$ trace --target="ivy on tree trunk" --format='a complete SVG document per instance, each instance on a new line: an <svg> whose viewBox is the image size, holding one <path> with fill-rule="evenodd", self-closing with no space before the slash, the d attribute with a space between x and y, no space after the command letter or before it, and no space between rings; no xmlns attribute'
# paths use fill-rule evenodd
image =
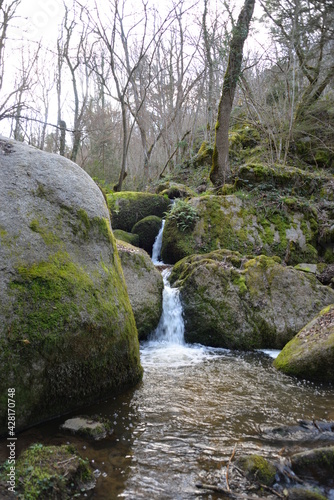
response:
<svg viewBox="0 0 334 500"><path fill-rule="evenodd" d="M236 24L233 30L230 47L228 64L224 78L222 93L218 108L218 116L216 126L212 168L210 174L210 179L216 187L222 186L229 180L231 173L229 162L229 148L228 135L230 118L238 79L240 75L243 55L243 51L244 43L248 35L249 27L254 10L255 0L246 0L241 10Z"/></svg>

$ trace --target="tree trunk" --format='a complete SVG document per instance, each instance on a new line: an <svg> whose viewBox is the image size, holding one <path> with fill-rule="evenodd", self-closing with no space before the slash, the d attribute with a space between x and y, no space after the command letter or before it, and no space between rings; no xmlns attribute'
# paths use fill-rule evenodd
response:
<svg viewBox="0 0 334 500"><path fill-rule="evenodd" d="M253 15L255 0L245 0L244 5L239 15L237 23L233 30L227 69L224 78L222 93L218 109L218 118L217 118L212 168L210 174L210 179L216 187L224 185L226 181L230 181L231 173L229 162L229 146L228 135L230 118L238 79L240 75L243 55L243 47L248 34L250 22Z"/></svg>

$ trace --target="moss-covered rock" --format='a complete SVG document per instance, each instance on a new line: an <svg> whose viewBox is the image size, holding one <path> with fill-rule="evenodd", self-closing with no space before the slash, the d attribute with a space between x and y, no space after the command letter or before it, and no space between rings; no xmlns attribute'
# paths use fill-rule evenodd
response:
<svg viewBox="0 0 334 500"><path fill-rule="evenodd" d="M275 367L287 374L311 380L334 383L334 306L331 305L325 308L296 335L283 349L274 362Z"/></svg>
<svg viewBox="0 0 334 500"><path fill-rule="evenodd" d="M322 485L334 486L334 446L328 446L293 454L291 457L291 465L294 472L301 478L309 479L311 477Z"/></svg>
<svg viewBox="0 0 334 500"><path fill-rule="evenodd" d="M274 465L261 455L253 454L255 455L242 456L237 459L236 464L245 474L247 478L253 481L269 486L273 485L275 481L276 469Z"/></svg>
<svg viewBox="0 0 334 500"><path fill-rule="evenodd" d="M138 335L140 340L147 338L151 332L155 329L159 322L162 311L162 303L163 281L161 274L154 266L149 256L145 251L122 242L118 241L117 246L121 261L130 300L134 314L138 331Z"/></svg>
<svg viewBox="0 0 334 500"><path fill-rule="evenodd" d="M131 233L118 229L117 229L113 231L113 233L117 241L118 240L123 241L130 244L134 246L139 246L139 238L138 234L135 234Z"/></svg>
<svg viewBox="0 0 334 500"><path fill-rule="evenodd" d="M187 186L183 184L172 182L168 182L158 186L157 191L160 195L167 195L169 199L173 200L179 198L188 198L196 196L196 192Z"/></svg>
<svg viewBox="0 0 334 500"><path fill-rule="evenodd" d="M15 497L21 500L38 500L42 499L59 500L67 500L94 488L96 482L92 471L87 460L81 459L74 447L65 445L61 446L44 446L40 444L35 444L23 452L19 458L14 469L15 473L14 487ZM7 481L11 470L11 464L8 462L1 467L0 474L0 482L8 485Z"/></svg>
<svg viewBox="0 0 334 500"><path fill-rule="evenodd" d="M147 252L151 255L152 253L152 248L156 238L160 230L162 222L162 219L158 217L153 215L154 216L148 216L142 219L134 225L132 229L132 233L138 235L139 241L139 247L143 248Z"/></svg>
<svg viewBox="0 0 334 500"><path fill-rule="evenodd" d="M333 303L334 291L328 287L321 285L314 275L281 265L279 257L271 258L262 255L254 258L244 257L238 253L225 250L221 250L204 255L196 255L183 259L174 266L171 276L171 283L180 288L185 320L185 337L188 342L196 342L206 345L239 349L272 348L281 348L319 311L326 305Z"/></svg>
<svg viewBox="0 0 334 500"><path fill-rule="evenodd" d="M316 247L318 226L316 211L303 209L297 210L295 206L287 203L284 211L275 208L271 209L265 205L261 206L258 199L241 195L217 196L211 195L189 199L188 203L196 212L198 217L195 224L182 231L177 222L172 216L172 212L167 216L163 234L162 257L165 263L174 263L186 256L198 253L206 253L213 250L224 248L246 254L264 254L269 256L278 255L288 264L296 264L300 262L316 263L318 256Z"/></svg>
<svg viewBox="0 0 334 500"><path fill-rule="evenodd" d="M256 164L246 164L241 166L238 170L237 175L236 186L243 188L252 188L259 184L264 185L269 185L273 188L288 188L293 189L299 194L305 196L309 196L315 193L320 193L322 188L332 181L333 177L329 174L305 171L294 167L281 166L270 166L260 163Z"/></svg>
<svg viewBox="0 0 334 500"><path fill-rule="evenodd" d="M154 194L143 192L120 192L107 195L108 204L111 214L111 222L113 230L115 229L119 229L130 232L135 224L140 220L148 216L153 215L162 218L170 206L170 201L166 195L166 197L158 194Z"/></svg>
<svg viewBox="0 0 334 500"><path fill-rule="evenodd" d="M10 153L1 155L0 186L1 207L0 256L0 366L2 375L0 381L0 433L7 429L7 387L15 389L16 411L16 424L18 429L109 395L129 384L133 384L140 380L142 372L139 359L139 347L135 323L114 238L111 231L108 210L101 191L82 169L65 158L45 153L16 141L9 141Z"/></svg>

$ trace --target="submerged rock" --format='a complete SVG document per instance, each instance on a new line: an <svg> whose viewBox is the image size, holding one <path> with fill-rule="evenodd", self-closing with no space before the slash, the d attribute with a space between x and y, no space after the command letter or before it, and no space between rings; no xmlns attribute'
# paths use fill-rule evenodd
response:
<svg viewBox="0 0 334 500"><path fill-rule="evenodd" d="M170 206L170 201L167 196L165 197L158 194L154 194L143 192L127 192L112 193L107 195L108 204L111 214L111 222L113 230L116 229L120 229L130 233L135 224L142 219L148 216L153 215L162 218Z"/></svg>
<svg viewBox="0 0 334 500"><path fill-rule="evenodd" d="M0 391L3 397L0 413L0 433L7 431L7 388L13 388L13 398L17 401L15 426L19 429L109 395L125 386L138 382L142 374L139 357L139 346L136 327L113 234L111 230L108 210L101 192L94 182L80 167L63 157L43 152L22 143L1 139L10 149L0 151L0 197L1 201L0 230L0 361L1 370Z"/></svg>
<svg viewBox="0 0 334 500"><path fill-rule="evenodd" d="M60 429L71 433L91 438L97 441L105 438L109 432L111 434L111 426L110 422L97 416L89 417L80 416L66 420L61 426Z"/></svg>
<svg viewBox="0 0 334 500"><path fill-rule="evenodd" d="M316 314L326 305L333 303L334 291L328 287L321 285L314 275L281 265L278 258L270 258L262 255L254 258L244 257L238 253L222 250L203 255L196 255L183 259L174 266L170 283L179 287L184 311L186 341L199 343L212 346L240 349L282 348Z"/></svg>
<svg viewBox="0 0 334 500"><path fill-rule="evenodd" d="M131 305L133 310L140 340L146 339L149 335L158 325L162 311L162 303L163 281L161 274L156 268L148 254L143 250L132 246L124 242L118 241L117 246L120 257Z"/></svg>
<svg viewBox="0 0 334 500"><path fill-rule="evenodd" d="M276 469L274 465L269 461L261 455L254 454L252 455L242 456L237 459L236 465L243 470L247 478L253 481L257 481L262 484L269 486L273 485L275 481Z"/></svg>
<svg viewBox="0 0 334 500"><path fill-rule="evenodd" d="M205 253L219 249L227 249L239 252L244 255L257 255L262 254L270 256L278 255L287 263L292 265L302 262L316 263L318 256L316 246L317 240L318 224L316 211L302 207L296 208L293 204L286 202L286 210L271 209L271 213L262 206L257 198L247 198L247 195L239 196L233 194L225 196L217 196L211 195L189 199L188 205L197 212L197 218L188 228L180 227L177 219L170 214L167 216L163 235L162 256L164 262L172 264L185 257L194 254Z"/></svg>
<svg viewBox="0 0 334 500"><path fill-rule="evenodd" d="M310 380L334 383L334 304L325 308L300 331L296 337L289 342L274 361L274 366L285 373Z"/></svg>

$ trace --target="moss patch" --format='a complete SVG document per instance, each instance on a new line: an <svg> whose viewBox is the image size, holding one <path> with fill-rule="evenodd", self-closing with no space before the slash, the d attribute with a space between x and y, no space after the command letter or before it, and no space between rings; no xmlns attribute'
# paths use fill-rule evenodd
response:
<svg viewBox="0 0 334 500"><path fill-rule="evenodd" d="M244 471L247 477L253 481L258 482L267 486L271 486L275 481L276 468L268 460L263 457L259 455L254 454L249 456L240 457L236 462L238 466Z"/></svg>
<svg viewBox="0 0 334 500"><path fill-rule="evenodd" d="M35 444L23 452L16 464L16 488L17 497L21 500L37 500L43 498L47 498L53 500L66 500L95 486L95 481L93 473L87 460L80 458L74 448L70 446L44 446L40 444ZM4 483L6 479L6 475L10 470L10 466L7 461L1 468L0 477Z"/></svg>
<svg viewBox="0 0 334 500"><path fill-rule="evenodd" d="M107 195L108 204L111 214L112 229L121 229L130 233L135 224L140 220L150 215L154 215L162 218L169 207L171 202L167 197L148 193L138 192L121 192Z"/></svg>

